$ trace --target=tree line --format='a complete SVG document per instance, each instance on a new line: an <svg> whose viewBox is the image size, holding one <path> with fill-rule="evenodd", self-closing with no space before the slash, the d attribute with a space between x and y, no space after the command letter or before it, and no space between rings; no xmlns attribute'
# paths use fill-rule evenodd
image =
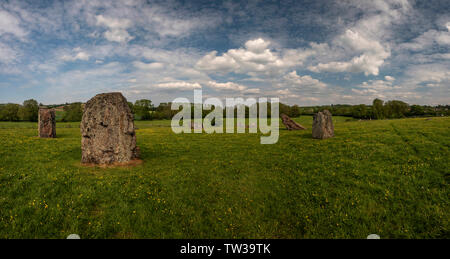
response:
<svg viewBox="0 0 450 259"><path fill-rule="evenodd" d="M25 100L22 105L18 104L10 103L4 104L0 104L0 121L28 121L37 122L38 118L39 105L36 100L31 99L29 100Z"/></svg>
<svg viewBox="0 0 450 259"><path fill-rule="evenodd" d="M450 105L444 105L433 106L425 105L410 105L402 101L396 100L384 101L378 98L373 100L372 105L358 104L360 105L332 105L322 106L298 107L295 113L299 113L302 115L311 115L327 108L333 115L351 117L359 119L390 119L412 117L439 116L450 116ZM291 107L286 109L293 109Z"/></svg>
<svg viewBox="0 0 450 259"><path fill-rule="evenodd" d="M359 119L386 119L412 117L431 116L450 116L450 105L426 106L428 105L410 105L404 102L396 100L386 101L379 99L374 99L371 105L359 104L361 105L348 105L344 104L301 107L297 105L289 105L280 103L279 107L279 111L291 117L298 117L302 115L312 115L320 111L327 109L334 115L351 117ZM149 99L139 99L135 103L127 102L130 108L133 113L136 120L152 120L171 119L179 111L171 109L171 103L160 103L156 108ZM40 104L34 99L23 101L22 105L12 103L4 104L0 104L0 121L27 121L36 122L38 119L38 113ZM63 106L63 112L57 112L57 120L64 122L72 122L81 121L83 112L83 104L79 102L68 104L48 105L47 108L53 108ZM245 116L249 116L250 107L245 107ZM204 118L211 110L203 110L202 114ZM270 118L270 103L268 103L268 115ZM192 117L194 112L194 105L192 105ZM235 106L235 118L237 115L237 109ZM226 118L226 113L224 109L224 118Z"/></svg>

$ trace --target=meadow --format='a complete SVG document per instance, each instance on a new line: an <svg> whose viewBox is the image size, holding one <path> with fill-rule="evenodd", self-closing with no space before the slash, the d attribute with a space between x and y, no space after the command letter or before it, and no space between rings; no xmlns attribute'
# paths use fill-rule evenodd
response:
<svg viewBox="0 0 450 259"><path fill-rule="evenodd" d="M288 131L281 128L279 142L273 145L260 145L260 134L173 134L169 121L138 121L136 134L144 163L135 167L103 168L81 166L80 134L79 123L57 123L57 139L37 139L37 123L0 122L0 238L65 238L73 232L84 238L365 238L373 232L384 238L450 238L449 167L450 117L360 121L339 117L333 117L336 137L324 140L311 139L312 117L304 116L294 119L309 129L304 131Z"/></svg>

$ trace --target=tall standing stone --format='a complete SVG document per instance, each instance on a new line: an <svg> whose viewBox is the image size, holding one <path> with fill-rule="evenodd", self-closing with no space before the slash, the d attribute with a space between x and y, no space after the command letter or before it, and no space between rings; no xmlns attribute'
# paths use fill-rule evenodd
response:
<svg viewBox="0 0 450 259"><path fill-rule="evenodd" d="M125 164L139 157L139 149L136 145L136 139L133 115L125 97L120 93L104 93L97 95L87 102L85 106L81 124L81 132L82 138L81 142L82 156L82 163L103 165L120 164Z"/></svg>
<svg viewBox="0 0 450 259"><path fill-rule="evenodd" d="M44 138L56 138L56 122L55 109L41 108L39 109L38 120L38 127L39 137Z"/></svg>
<svg viewBox="0 0 450 259"><path fill-rule="evenodd" d="M312 137L318 139L324 139L332 137L334 137L334 128L332 120L332 116L330 112L327 110L322 111L324 112L318 112L318 113L314 115L313 120L312 133Z"/></svg>

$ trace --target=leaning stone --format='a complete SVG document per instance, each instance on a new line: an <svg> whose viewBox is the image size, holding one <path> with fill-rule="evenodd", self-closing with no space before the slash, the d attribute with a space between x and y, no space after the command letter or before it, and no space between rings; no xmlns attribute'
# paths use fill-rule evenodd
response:
<svg viewBox="0 0 450 259"><path fill-rule="evenodd" d="M38 127L39 137L44 138L56 138L56 122L55 109L41 108L39 109L38 120Z"/></svg>
<svg viewBox="0 0 450 259"><path fill-rule="evenodd" d="M281 114L282 123L286 126L287 130L305 130L306 128L301 125L297 123L288 116L285 114Z"/></svg>
<svg viewBox="0 0 450 259"><path fill-rule="evenodd" d="M105 93L103 94L98 94L86 103L81 124L81 131L82 139L81 143L82 155L82 163L86 164L103 165L118 165L130 163L133 160L139 158L139 149L136 145L136 139L133 115L124 96L120 93Z"/></svg>
<svg viewBox="0 0 450 259"><path fill-rule="evenodd" d="M324 112L318 112L318 113L314 115L313 120L312 133L312 137L318 139L324 139L332 137L334 137L334 128L332 120L332 116L330 112L327 110L322 111Z"/></svg>

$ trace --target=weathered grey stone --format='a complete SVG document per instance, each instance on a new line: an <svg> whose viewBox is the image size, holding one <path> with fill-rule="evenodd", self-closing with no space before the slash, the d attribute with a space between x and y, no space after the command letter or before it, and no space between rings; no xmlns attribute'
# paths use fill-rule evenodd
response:
<svg viewBox="0 0 450 259"><path fill-rule="evenodd" d="M318 139L324 139L332 137L334 137L334 128L332 120L332 116L330 112L327 110L322 111L324 112L318 112L318 113L314 115L313 120L312 133L312 137Z"/></svg>
<svg viewBox="0 0 450 259"><path fill-rule="evenodd" d="M38 120L38 127L39 137L44 138L56 138L56 122L55 109L41 108L39 109Z"/></svg>
<svg viewBox="0 0 450 259"><path fill-rule="evenodd" d="M305 130L306 128L292 120L290 117L285 114L281 114L282 123L285 125L288 130Z"/></svg>
<svg viewBox="0 0 450 259"><path fill-rule="evenodd" d="M104 93L97 95L87 102L84 109L81 125L81 132L82 138L81 142L82 156L82 163L89 164L109 165L114 164L126 164L139 157L139 149L136 145L136 139L133 115L128 105L126 100L121 93Z"/></svg>

